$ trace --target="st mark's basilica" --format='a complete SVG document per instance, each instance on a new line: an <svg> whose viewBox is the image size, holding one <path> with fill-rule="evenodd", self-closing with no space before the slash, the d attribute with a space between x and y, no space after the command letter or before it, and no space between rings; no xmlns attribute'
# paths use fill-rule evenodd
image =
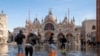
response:
<svg viewBox="0 0 100 56"><path fill-rule="evenodd" d="M60 43L58 41L60 37L65 36L66 40L67 39L69 43L69 45L76 46L80 46L80 37L81 33L79 32L81 32L80 27L79 27L75 25L75 21L74 17L71 19L70 19L66 16L64 17L62 22L57 23L57 17L54 16L51 10L49 10L48 15L46 15L44 19L43 18L42 23L40 23L39 19L36 17L33 22L29 19L27 20L26 21L25 28L25 32L26 36L29 32L32 32L37 33L38 37L42 40L40 41L44 41L48 40L49 37L51 33L54 33L54 39L56 43Z"/></svg>

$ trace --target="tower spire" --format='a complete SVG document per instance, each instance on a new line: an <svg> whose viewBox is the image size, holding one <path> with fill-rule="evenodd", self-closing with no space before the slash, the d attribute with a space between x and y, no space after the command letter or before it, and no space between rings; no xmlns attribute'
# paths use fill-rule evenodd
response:
<svg viewBox="0 0 100 56"><path fill-rule="evenodd" d="M73 15L73 20L75 23L75 19Z"/></svg>
<svg viewBox="0 0 100 56"><path fill-rule="evenodd" d="M67 14L65 12L65 19L67 19Z"/></svg>
<svg viewBox="0 0 100 56"><path fill-rule="evenodd" d="M36 13L36 18L35 18L37 21L37 15Z"/></svg>
<svg viewBox="0 0 100 56"><path fill-rule="evenodd" d="M42 24L43 22L43 16L42 18Z"/></svg>
<svg viewBox="0 0 100 56"><path fill-rule="evenodd" d="M26 25L28 21L27 20L26 18Z"/></svg>

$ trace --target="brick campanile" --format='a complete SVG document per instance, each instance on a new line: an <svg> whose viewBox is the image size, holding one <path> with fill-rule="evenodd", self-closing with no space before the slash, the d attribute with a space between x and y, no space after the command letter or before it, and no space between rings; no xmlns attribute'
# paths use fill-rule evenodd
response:
<svg viewBox="0 0 100 56"><path fill-rule="evenodd" d="M96 41L100 43L100 0L96 0Z"/></svg>

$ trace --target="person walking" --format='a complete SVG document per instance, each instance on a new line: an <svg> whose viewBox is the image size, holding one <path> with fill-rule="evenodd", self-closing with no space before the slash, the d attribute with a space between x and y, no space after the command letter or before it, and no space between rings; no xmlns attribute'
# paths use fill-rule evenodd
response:
<svg viewBox="0 0 100 56"><path fill-rule="evenodd" d="M32 56L33 54L33 47L36 43L36 40L37 36L33 33L29 33L29 34L26 40L25 47L25 55L28 56L28 55Z"/></svg>
<svg viewBox="0 0 100 56"><path fill-rule="evenodd" d="M25 36L22 31L21 29L19 32L19 34L17 34L16 38L15 36L15 42L17 43L18 49L18 55L20 53L24 53L23 40L24 38L25 40Z"/></svg>
<svg viewBox="0 0 100 56"><path fill-rule="evenodd" d="M54 43L54 39L53 41L54 36L53 38L54 34L52 32L48 41L49 43L48 56L57 56L57 50L56 52L57 49Z"/></svg>
<svg viewBox="0 0 100 56"><path fill-rule="evenodd" d="M66 52L65 47L67 40L64 35L61 35L59 40L61 44L60 49L62 50L60 50L62 54L64 54L65 56Z"/></svg>
<svg viewBox="0 0 100 56"><path fill-rule="evenodd" d="M67 40L64 35L62 35L59 40L60 40L61 46L60 48L63 49L65 49L65 44L67 41Z"/></svg>

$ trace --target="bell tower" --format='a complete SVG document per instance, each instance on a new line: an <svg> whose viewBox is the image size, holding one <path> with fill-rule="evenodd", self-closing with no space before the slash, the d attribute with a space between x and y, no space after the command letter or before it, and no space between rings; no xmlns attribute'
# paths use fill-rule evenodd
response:
<svg viewBox="0 0 100 56"><path fill-rule="evenodd" d="M99 45L100 43L100 0L96 0L96 41Z"/></svg>

